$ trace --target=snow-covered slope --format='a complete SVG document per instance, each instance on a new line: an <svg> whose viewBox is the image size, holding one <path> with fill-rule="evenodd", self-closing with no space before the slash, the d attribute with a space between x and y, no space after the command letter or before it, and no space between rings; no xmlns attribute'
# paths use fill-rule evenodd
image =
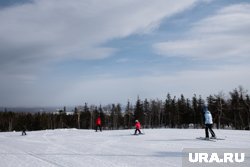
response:
<svg viewBox="0 0 250 167"><path fill-rule="evenodd" d="M67 167L154 167L169 167L182 166L182 150L185 148L250 148L250 135L249 131L223 130L214 130L218 137L227 139L214 142L198 140L195 137L204 136L204 130L200 129L144 129L145 135L135 136L131 134L135 131L131 130L124 130L95 132L91 130L61 129L59 130L51 130L27 132L28 136L21 136L21 132L16 132L0 133L0 167L19 167L48 167L52 166Z"/></svg>

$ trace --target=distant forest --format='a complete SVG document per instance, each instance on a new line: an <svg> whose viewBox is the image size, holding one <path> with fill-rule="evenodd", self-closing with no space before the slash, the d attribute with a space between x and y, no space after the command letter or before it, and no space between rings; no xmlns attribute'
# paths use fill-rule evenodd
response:
<svg viewBox="0 0 250 167"><path fill-rule="evenodd" d="M95 121L98 116L101 116L103 129L109 130L134 128L134 121L139 120L144 128L202 128L204 125L203 110L205 103L213 116L214 126L217 128L226 128L244 130L249 130L250 124L250 102L249 95L243 87L239 86L239 87L230 92L226 95L222 91L215 95L211 95L205 99L194 94L192 99L185 98L184 95L180 95L180 97L172 96L168 93L165 100L153 99L147 99L141 100L138 96L136 103L132 105L129 101L122 111L121 104L111 104L103 106L89 105L86 103L81 106L77 106L70 114L66 112L66 108L57 112L50 113L46 112L38 112L34 113L28 112L14 112L10 111L6 108L0 112L0 131L19 131L24 128L30 131L37 130L64 128L93 129L95 128Z"/></svg>

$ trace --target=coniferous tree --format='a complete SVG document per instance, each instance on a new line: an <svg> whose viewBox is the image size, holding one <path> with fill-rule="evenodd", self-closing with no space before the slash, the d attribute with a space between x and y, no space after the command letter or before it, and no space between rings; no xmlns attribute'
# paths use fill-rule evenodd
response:
<svg viewBox="0 0 250 167"><path fill-rule="evenodd" d="M240 117L239 104L239 93L237 89L234 89L233 92L230 92L231 100L231 111L233 114L233 121L234 119L233 123L234 121L233 126L237 129L241 129L240 121L242 124L242 120L241 122L240 119L241 115Z"/></svg>
<svg viewBox="0 0 250 167"><path fill-rule="evenodd" d="M135 120L139 120L143 126L145 124L144 119L144 115L143 106L140 99L139 100L139 96L138 99L137 99L134 111L134 116Z"/></svg>
<svg viewBox="0 0 250 167"><path fill-rule="evenodd" d="M83 109L82 118L81 116L82 122L81 120L82 124L82 127L85 129L91 129L92 127L92 120L91 116L92 116L89 108L87 103L85 103Z"/></svg>
<svg viewBox="0 0 250 167"><path fill-rule="evenodd" d="M186 112L184 116L182 117L186 118L185 121L185 122L188 126L188 128L190 124L193 124L192 107L191 102L189 99L186 99Z"/></svg>
<svg viewBox="0 0 250 167"><path fill-rule="evenodd" d="M124 124L125 128L129 128L130 129L133 125L132 121L134 120L133 115L132 113L133 109L129 101L128 100L127 105L125 111L124 120Z"/></svg>
<svg viewBox="0 0 250 167"><path fill-rule="evenodd" d="M168 92L167 97L166 101L165 99L164 110L166 118L166 125L168 125L168 127L171 127L172 123L172 118L171 120L172 114L171 115L172 111L171 106L172 101L171 96Z"/></svg>
<svg viewBox="0 0 250 167"><path fill-rule="evenodd" d="M150 104L146 98L143 103L143 109L145 117L145 126L144 124L145 128L147 128L151 127L151 123L152 115L150 111Z"/></svg>
<svg viewBox="0 0 250 167"><path fill-rule="evenodd" d="M160 124L159 117L159 112L160 114L159 109L159 107L156 101L154 100L151 101L151 105L152 119L152 123L151 124L153 128L157 128Z"/></svg>
<svg viewBox="0 0 250 167"><path fill-rule="evenodd" d="M77 117L76 121L77 119L77 128L80 129L81 129L81 113L80 109L79 109L76 107L75 106L74 113L75 117Z"/></svg>
<svg viewBox="0 0 250 167"><path fill-rule="evenodd" d="M177 102L178 108L178 119L177 117L178 121L178 126L180 129L182 125L186 126L188 125L185 125L187 121L185 119L184 114L185 116L187 111L186 106L186 102L185 98L183 94L181 94L181 98L180 99L179 98Z"/></svg>
<svg viewBox="0 0 250 167"><path fill-rule="evenodd" d="M201 98L203 97L199 96L198 103L198 113L197 114L199 119L198 120L200 121L198 122L200 126L204 125L204 109L205 101Z"/></svg>
<svg viewBox="0 0 250 167"><path fill-rule="evenodd" d="M178 119L178 110L176 102L176 98L174 95L174 99L173 97L171 104L171 108L172 114L171 113L172 119L172 123L171 127L174 128L176 128L176 124L177 126L179 124Z"/></svg>
<svg viewBox="0 0 250 167"><path fill-rule="evenodd" d="M198 111L198 101L196 95L195 93L192 99L193 113L192 111L193 115L193 118L194 128L198 128L198 119L197 115Z"/></svg>
<svg viewBox="0 0 250 167"><path fill-rule="evenodd" d="M115 112L116 109L115 104L112 104L111 113L110 117L111 123L111 129L117 129L117 123L116 110Z"/></svg>
<svg viewBox="0 0 250 167"><path fill-rule="evenodd" d="M246 95L246 99L244 105L245 103L246 111L247 115L246 113L247 122L247 125L246 130L250 130L250 100L249 95Z"/></svg>
<svg viewBox="0 0 250 167"><path fill-rule="evenodd" d="M180 121L179 125L180 123L179 127L184 126L186 129L189 126L190 118L189 114L190 116L190 114L188 106L189 106L189 101L187 98L186 100L183 94L181 94L181 98L179 99L178 100L179 119L179 123Z"/></svg>
<svg viewBox="0 0 250 167"><path fill-rule="evenodd" d="M122 113L121 105L119 104L117 104L116 107L117 122L117 128L120 129L124 124L124 122L122 121L124 121Z"/></svg>

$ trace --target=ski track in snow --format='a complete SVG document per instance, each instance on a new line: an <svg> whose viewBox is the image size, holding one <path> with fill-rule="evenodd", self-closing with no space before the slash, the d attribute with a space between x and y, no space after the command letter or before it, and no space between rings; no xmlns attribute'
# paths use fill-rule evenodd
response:
<svg viewBox="0 0 250 167"><path fill-rule="evenodd" d="M52 148L56 148L56 150L64 150L69 153L64 153L65 156L88 156L88 158L92 159L94 161L98 161L100 165L101 163L103 167L109 166L115 166L115 164L106 162L107 161L104 161L93 156L91 156L91 151L85 151L84 152L84 153L77 151L73 150L75 149L69 148L63 145L57 144L57 142L50 140L51 139L47 136L49 135L53 135L53 133L49 134L50 133L45 133L43 136L44 139L49 143ZM85 146L83 147L85 148L89 146L89 144L87 144L83 142L81 143L81 147ZM87 148L89 149L91 150L91 148ZM91 147L94 148L95 150L95 147ZM104 144L105 146L105 143Z"/></svg>
<svg viewBox="0 0 250 167"><path fill-rule="evenodd" d="M250 148L249 140L250 136L249 131L215 130L216 135L221 138L225 138L227 140L220 140L212 142L197 140L196 137L204 136L204 129L145 129L146 134L135 136L130 134L135 130L123 130L111 131L95 132L91 130L61 129L50 130L27 132L28 136L21 136L21 132L8 132L0 133L0 159L1 157L0 167L40 167L44 166L49 167L72 167L76 166L91 167L139 167L156 167L161 166L176 167L180 167L183 155L182 150L185 148Z"/></svg>

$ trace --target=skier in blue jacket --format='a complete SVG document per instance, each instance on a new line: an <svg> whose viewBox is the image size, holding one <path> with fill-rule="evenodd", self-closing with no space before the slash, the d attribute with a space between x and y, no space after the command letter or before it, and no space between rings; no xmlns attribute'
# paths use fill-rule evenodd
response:
<svg viewBox="0 0 250 167"><path fill-rule="evenodd" d="M212 129L213 123L213 119L211 114L206 105L204 108L205 127L205 131L206 139L209 139L209 134L208 130L209 130L212 136L211 138L214 138L215 140L216 136L213 130Z"/></svg>

